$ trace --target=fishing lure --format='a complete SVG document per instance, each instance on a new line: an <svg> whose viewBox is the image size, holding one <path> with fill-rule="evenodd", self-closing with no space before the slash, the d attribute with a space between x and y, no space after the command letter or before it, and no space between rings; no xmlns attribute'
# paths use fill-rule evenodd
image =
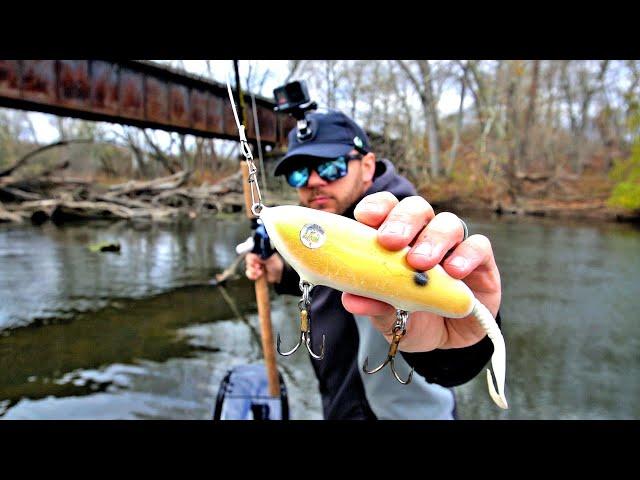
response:
<svg viewBox="0 0 640 480"><path fill-rule="evenodd" d="M406 257L410 247L397 251L386 250L377 241L377 230L347 217L300 206L285 205L273 207L263 207L259 215L276 250L300 276L302 284L323 285L345 292L379 300L397 308L400 323L405 312L427 311L451 318L462 318L473 315L481 324L494 344L494 351L491 361L498 386L497 392L488 369L487 378L491 398L502 408L508 408L504 390L506 354L504 340L499 328L489 310L477 300L468 286L462 281L449 276L440 264L424 272L418 272L407 264ZM389 362L393 359L400 337L390 355Z"/></svg>
<svg viewBox="0 0 640 480"><path fill-rule="evenodd" d="M407 264L406 256L410 247L394 252L382 247L377 240L377 230L354 220L336 214L294 205L267 207L263 205L256 177L256 170L243 127L238 121L230 85L227 83L233 109L239 129L243 152L249 166L249 181L251 185L252 213L260 218L276 250L299 275L302 298L299 303L301 322L301 337L297 345L289 352L280 352L280 338L278 334L278 351L284 355L291 355L303 342L314 359L322 359L324 355L324 336L321 354L315 354L310 347L310 320L309 316L310 290L317 285L323 285L341 291L382 301L396 308L396 321L393 327L393 336L387 358L383 364L372 370L367 370L366 360L362 370L370 374L376 373L388 364L399 383L410 383L413 369L407 380L402 380L394 370L394 358L405 333L409 313L419 311L431 312L450 318L463 318L471 315L477 319L493 343L494 351L491 360L497 386L496 390L489 368L487 371L487 380L490 396L500 408L508 408L504 390L506 354L504 338L491 313L475 296L465 282L450 277L440 264L424 272L418 272Z"/></svg>

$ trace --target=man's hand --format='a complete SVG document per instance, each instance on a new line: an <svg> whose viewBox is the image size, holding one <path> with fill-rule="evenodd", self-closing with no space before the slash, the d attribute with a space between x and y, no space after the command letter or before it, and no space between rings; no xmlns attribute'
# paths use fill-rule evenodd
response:
<svg viewBox="0 0 640 480"><path fill-rule="evenodd" d="M266 278L269 283L280 283L284 267L284 263L279 254L275 253L266 260L262 260L259 256L253 253L248 253L245 258L246 270L246 276L251 280L256 280L266 272Z"/></svg>
<svg viewBox="0 0 640 480"><path fill-rule="evenodd" d="M412 244L406 258L409 265L417 270L425 271L440 263L449 275L466 283L479 301L485 305L495 318L501 302L501 284L490 241L484 235L472 235L463 241L464 231L460 219L452 213L444 212L436 215L428 202L419 196L408 197L399 202L395 196L388 192L381 192L365 197L355 208L354 217L360 222L378 229L378 242L388 250L399 250ZM412 352L465 347L479 342L486 334L476 319L471 316L459 319L449 318L426 312L413 312L407 323L407 332L400 343L400 350ZM344 307L353 314L370 316L373 325L391 342L392 327L396 319L394 307L386 303L343 292L342 300Z"/></svg>

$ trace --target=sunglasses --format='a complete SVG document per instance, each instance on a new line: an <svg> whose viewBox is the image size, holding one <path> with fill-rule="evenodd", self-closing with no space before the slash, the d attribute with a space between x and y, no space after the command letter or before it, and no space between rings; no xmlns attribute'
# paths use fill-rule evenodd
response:
<svg viewBox="0 0 640 480"><path fill-rule="evenodd" d="M348 161L364 158L361 154L349 154L340 156L334 159L313 165L303 166L297 169L291 170L286 174L287 183L295 188L301 188L306 186L313 170L317 172L320 178L327 182L332 182L346 176L348 172Z"/></svg>

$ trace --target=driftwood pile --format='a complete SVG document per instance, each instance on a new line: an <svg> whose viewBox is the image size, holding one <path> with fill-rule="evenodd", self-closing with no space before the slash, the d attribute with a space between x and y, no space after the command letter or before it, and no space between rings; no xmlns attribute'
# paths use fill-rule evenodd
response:
<svg viewBox="0 0 640 480"><path fill-rule="evenodd" d="M59 172L69 166L67 161L33 178L18 178L12 175L13 171L0 172L0 222L22 222L29 219L38 225L50 219L57 224L82 219L118 219L156 221L166 221L184 215L194 218L205 213L232 212L242 210L244 203L241 173L237 173L213 185L204 184L196 187L187 186L191 171L182 171L169 176L147 181L132 181L108 187L100 186L82 179L59 176Z"/></svg>

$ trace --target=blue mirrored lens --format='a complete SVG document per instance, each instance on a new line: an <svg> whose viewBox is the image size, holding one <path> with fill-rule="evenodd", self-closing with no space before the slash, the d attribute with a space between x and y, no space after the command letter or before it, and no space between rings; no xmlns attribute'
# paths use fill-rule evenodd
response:
<svg viewBox="0 0 640 480"><path fill-rule="evenodd" d="M341 156L334 160L320 164L316 169L320 177L326 181L334 181L345 176L347 173L347 166L346 159Z"/></svg>
<svg viewBox="0 0 640 480"><path fill-rule="evenodd" d="M309 178L309 169L305 167L301 169L295 170L287 174L287 180L290 185L295 188L300 188L306 185Z"/></svg>

